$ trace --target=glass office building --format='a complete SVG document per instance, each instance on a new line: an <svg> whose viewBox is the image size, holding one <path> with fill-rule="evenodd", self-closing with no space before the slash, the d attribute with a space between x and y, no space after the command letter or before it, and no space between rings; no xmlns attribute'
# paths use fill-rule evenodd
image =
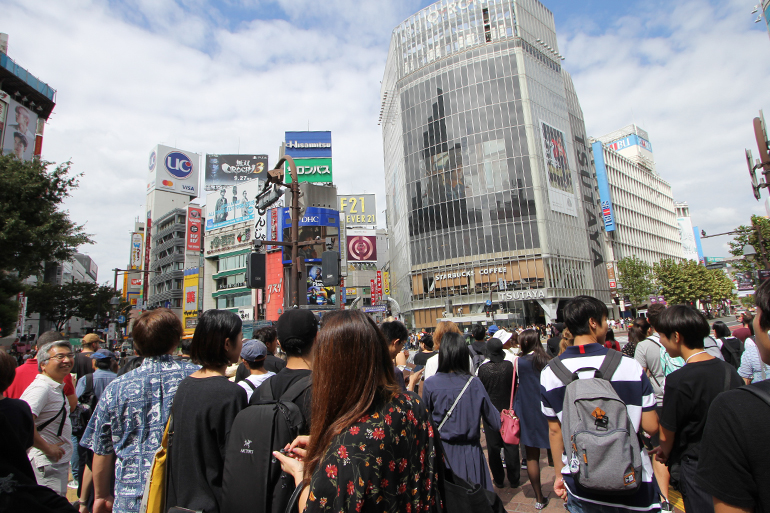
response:
<svg viewBox="0 0 770 513"><path fill-rule="evenodd" d="M591 149L586 137L582 114L570 77L562 68L552 13L536 0L439 1L402 22L393 32L381 92L388 223L391 236L391 272L394 294L408 323L416 327L435 326L438 317L471 323L484 320L526 324L554 320L561 300L588 293L610 303L602 229ZM484 313L487 302L498 308L494 319Z"/></svg>

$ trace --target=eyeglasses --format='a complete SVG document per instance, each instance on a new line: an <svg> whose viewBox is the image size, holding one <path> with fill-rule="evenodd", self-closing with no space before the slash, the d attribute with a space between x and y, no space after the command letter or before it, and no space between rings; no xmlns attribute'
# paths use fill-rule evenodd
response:
<svg viewBox="0 0 770 513"><path fill-rule="evenodd" d="M75 357L74 353L60 353L50 357L51 360L55 360L59 362L63 361L65 358L68 359L74 359Z"/></svg>

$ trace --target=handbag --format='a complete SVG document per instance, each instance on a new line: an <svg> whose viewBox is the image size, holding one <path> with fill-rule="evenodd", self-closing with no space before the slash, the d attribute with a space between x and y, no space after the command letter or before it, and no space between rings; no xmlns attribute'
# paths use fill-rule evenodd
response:
<svg viewBox="0 0 770 513"><path fill-rule="evenodd" d="M154 456L153 463L146 481L142 501L140 508L140 513L166 513L166 500L168 476L168 468L171 440L174 434L173 417L173 408L167 423L164 432L161 444Z"/></svg>
<svg viewBox="0 0 770 513"><path fill-rule="evenodd" d="M520 441L520 421L512 407L516 390L517 372L518 357L514 364L514 368L511 391L509 408L502 410L500 414L501 424L500 434L505 444L518 445Z"/></svg>

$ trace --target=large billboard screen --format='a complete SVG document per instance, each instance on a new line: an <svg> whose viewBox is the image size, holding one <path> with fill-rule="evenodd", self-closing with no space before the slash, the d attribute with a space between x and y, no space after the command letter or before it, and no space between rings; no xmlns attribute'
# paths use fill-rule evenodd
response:
<svg viewBox="0 0 770 513"><path fill-rule="evenodd" d="M200 158L198 154L161 145L158 145L151 151L148 164L149 175L148 173L147 192L158 190L176 193L194 197L198 196Z"/></svg>
<svg viewBox="0 0 770 513"><path fill-rule="evenodd" d="M9 97L8 102L5 124L3 128L2 151L4 155L14 154L21 160L30 160L35 153L35 145L36 141L35 134L38 120L38 116L31 109L24 106Z"/></svg>
<svg viewBox="0 0 770 513"><path fill-rule="evenodd" d="M549 199L551 210L572 216L577 217L576 203L574 186L568 160L566 140L563 132L540 120L541 140L548 183Z"/></svg>
<svg viewBox="0 0 770 513"><path fill-rule="evenodd" d="M347 258L348 262L377 262L376 230L366 230L346 229Z"/></svg>
<svg viewBox="0 0 770 513"><path fill-rule="evenodd" d="M338 195L339 213L344 216L346 226L359 226L376 225L376 210L377 212L376 197L374 194L362 194L358 195Z"/></svg>
<svg viewBox="0 0 770 513"><path fill-rule="evenodd" d="M199 252L201 248L202 228L202 209L199 207L188 206L186 225L186 250L191 251Z"/></svg>
<svg viewBox="0 0 770 513"><path fill-rule="evenodd" d="M320 265L307 266L307 305L336 305L336 298L335 287L325 287L323 283L322 274L322 270Z"/></svg>
<svg viewBox="0 0 770 513"><path fill-rule="evenodd" d="M595 163L596 175L601 204L603 222L606 232L615 231L616 227L614 217L614 212L607 172L604 160L603 147L601 141L597 141L592 144Z"/></svg>
<svg viewBox="0 0 770 513"><path fill-rule="evenodd" d="M205 173L205 190L215 190L224 185L232 185L255 179L266 180L268 165L268 156L251 154L241 155L207 154L206 158Z"/></svg>
<svg viewBox="0 0 770 513"><path fill-rule="evenodd" d="M254 221L257 215L255 204L255 199L263 187L263 180L253 180L233 185L224 186L217 191L208 193L206 199L206 231L224 227L246 221Z"/></svg>
<svg viewBox="0 0 770 513"><path fill-rule="evenodd" d="M304 258L307 263L320 263L322 254L325 250L325 237L334 237L333 251L339 251L339 214L336 210L314 207L307 207L304 215L299 221L299 242L305 242L316 241L312 245L299 246L299 256ZM284 206L281 210L280 224L279 228L282 242L290 239L291 222L290 209ZM291 248L284 248L283 255L283 263L291 263Z"/></svg>
<svg viewBox="0 0 770 513"><path fill-rule="evenodd" d="M297 132L288 130L285 134L285 155L295 158L332 158L331 135L331 131L305 131Z"/></svg>

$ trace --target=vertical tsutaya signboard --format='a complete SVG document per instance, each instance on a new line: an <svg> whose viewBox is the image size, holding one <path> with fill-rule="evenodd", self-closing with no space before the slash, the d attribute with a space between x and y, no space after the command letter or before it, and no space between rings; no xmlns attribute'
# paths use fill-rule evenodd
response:
<svg viewBox="0 0 770 513"><path fill-rule="evenodd" d="M201 248L202 226L202 209L199 207L188 206L186 229L186 250L190 251L199 252Z"/></svg>
<svg viewBox="0 0 770 513"><path fill-rule="evenodd" d="M548 181L549 199L551 210L572 216L577 217L577 212L574 187L567 154L567 147L564 134L565 133L539 120L539 126L544 158L544 163Z"/></svg>
<svg viewBox="0 0 770 513"><path fill-rule="evenodd" d="M374 194L362 194L360 195L338 195L339 212L344 218L347 226L363 226L376 225L376 198Z"/></svg>
<svg viewBox="0 0 770 513"><path fill-rule="evenodd" d="M6 119L3 129L2 148L2 154L7 155L15 155L21 160L30 160L35 153L35 143L36 139L35 134L38 118L32 109L26 107L12 99L8 98L7 110ZM0 102L0 105L5 106L5 102ZM2 108L3 112L7 109ZM0 115L0 122L2 118Z"/></svg>
<svg viewBox="0 0 770 513"><path fill-rule="evenodd" d="M377 245L376 230L346 229L347 257L348 262L377 262Z"/></svg>
<svg viewBox="0 0 770 513"><path fill-rule="evenodd" d="M232 185L255 179L266 180L268 165L268 155L235 155L207 154L205 161L205 190L214 190L224 185Z"/></svg>
<svg viewBox="0 0 770 513"><path fill-rule="evenodd" d="M683 252L683 258L697 262L699 262L699 257L694 232L690 217L679 217L677 219Z"/></svg>
<svg viewBox="0 0 770 513"><path fill-rule="evenodd" d="M224 227L238 223L255 221L258 216L255 207L255 199L261 190L264 182L260 180L253 180L234 185L224 186L217 191L207 194L206 225L206 231Z"/></svg>
<svg viewBox="0 0 770 513"><path fill-rule="evenodd" d="M183 322L185 334L193 334L197 324L198 314L198 296L199 270L198 266L184 270L184 299Z"/></svg>
<svg viewBox="0 0 770 513"><path fill-rule="evenodd" d="M607 232L615 231L616 227L614 217L614 207L613 209L610 187L608 181L608 175L605 164L603 144L599 141L595 141L592 146L595 164L597 182L600 196L603 222Z"/></svg>
<svg viewBox="0 0 770 513"><path fill-rule="evenodd" d="M142 252L143 234L138 232L133 232L131 240L131 252L130 263L131 269L140 269L142 261Z"/></svg>
<svg viewBox="0 0 770 513"><path fill-rule="evenodd" d="M148 173L147 192L157 190L171 192L193 197L198 197L198 190L200 159L198 154L161 145L157 145L151 152L148 164Z"/></svg>

